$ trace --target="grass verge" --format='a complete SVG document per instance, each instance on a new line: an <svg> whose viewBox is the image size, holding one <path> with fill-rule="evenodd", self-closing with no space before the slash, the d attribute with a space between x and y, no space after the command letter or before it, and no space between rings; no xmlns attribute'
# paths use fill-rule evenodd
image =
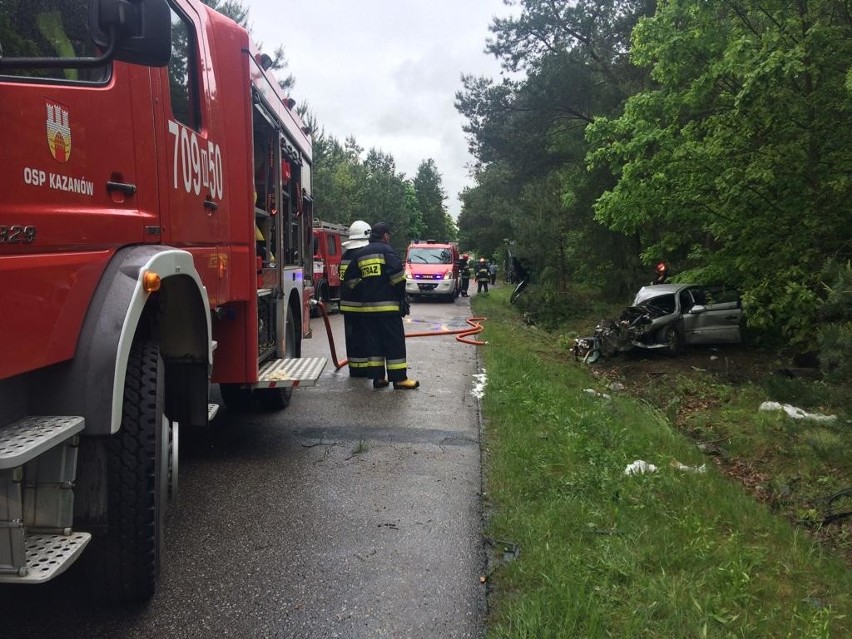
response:
<svg viewBox="0 0 852 639"><path fill-rule="evenodd" d="M476 315L486 315L483 356L488 382L483 404L486 426L483 437L488 535L496 550L489 578L489 637L667 637L852 637L852 580L846 562L756 499L707 460L693 441L678 430L665 411L644 400L613 394L606 397L586 391L594 383L588 370L553 356L559 337L522 324L507 303L507 288L474 298ZM763 441L777 436L772 428L754 427L750 420L768 419L739 416L738 428ZM626 466L640 459L657 466L656 472L626 476Z"/></svg>

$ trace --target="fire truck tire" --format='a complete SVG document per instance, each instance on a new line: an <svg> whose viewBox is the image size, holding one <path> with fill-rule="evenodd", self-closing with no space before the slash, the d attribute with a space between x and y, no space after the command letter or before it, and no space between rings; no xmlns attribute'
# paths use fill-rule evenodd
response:
<svg viewBox="0 0 852 639"><path fill-rule="evenodd" d="M162 465L170 462L162 456L164 438L169 438L169 423L164 414L163 365L157 344L138 340L132 346L126 372L121 429L110 438L108 468L108 517L109 527L101 557L101 578L97 581L102 590L102 599L114 603L127 603L147 600L154 594L158 579L163 540L167 500L164 480L168 481L167 472L163 472Z"/></svg>
<svg viewBox="0 0 852 639"><path fill-rule="evenodd" d="M221 397L224 404L229 410L236 411L245 411L251 408L252 404L252 393L251 389L242 387L240 384L228 384L224 383L219 385Z"/></svg>
<svg viewBox="0 0 852 639"><path fill-rule="evenodd" d="M254 393L259 405L262 409L272 411L281 410L285 408L289 405L293 391L293 387L284 387L281 388L256 389ZM288 359L295 358L297 353L297 348L296 344L299 334L296 326L292 308L288 306L286 317L285 332L285 349L284 358Z"/></svg>

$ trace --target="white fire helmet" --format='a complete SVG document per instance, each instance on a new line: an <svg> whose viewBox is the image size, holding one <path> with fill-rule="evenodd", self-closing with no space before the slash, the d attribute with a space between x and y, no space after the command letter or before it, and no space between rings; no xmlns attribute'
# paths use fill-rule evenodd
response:
<svg viewBox="0 0 852 639"><path fill-rule="evenodd" d="M358 221L353 222L349 229L348 240L342 243L344 249L358 248L364 246L369 243L369 239L371 230L371 226L366 222L358 220Z"/></svg>

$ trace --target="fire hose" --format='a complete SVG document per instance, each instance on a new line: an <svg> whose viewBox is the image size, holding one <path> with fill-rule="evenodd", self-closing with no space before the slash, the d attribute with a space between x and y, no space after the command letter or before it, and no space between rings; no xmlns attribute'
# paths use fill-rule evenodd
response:
<svg viewBox="0 0 852 639"><path fill-rule="evenodd" d="M404 338L425 337L455 335L455 339L462 343L478 346L485 345L486 341L472 339L473 335L479 334L485 328L480 324L488 318L485 317L471 317L465 320L470 327L459 329L450 329L438 331L426 331L406 333ZM347 365L348 360L338 360L333 336L326 306L321 300L311 302L318 308L323 319L329 341L332 360L337 370Z"/></svg>

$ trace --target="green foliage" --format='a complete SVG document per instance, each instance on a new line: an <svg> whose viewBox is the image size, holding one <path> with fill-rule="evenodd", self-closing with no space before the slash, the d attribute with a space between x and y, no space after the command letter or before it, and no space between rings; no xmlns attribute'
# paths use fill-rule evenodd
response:
<svg viewBox="0 0 852 639"><path fill-rule="evenodd" d="M438 241L455 241L457 237L457 231L444 203L446 196L442 186L441 177L433 160L428 158L420 164L416 175L413 180L413 184L417 205L423 225L419 239L434 239Z"/></svg>
<svg viewBox="0 0 852 639"><path fill-rule="evenodd" d="M829 263L824 272L826 299L821 308L823 323L819 331L820 361L822 369L830 378L852 380L852 263L848 262L844 265Z"/></svg>
<svg viewBox="0 0 852 639"><path fill-rule="evenodd" d="M852 23L839 2L820 0L792 12L788 3L698 3L682 1L663 2L655 16L641 20L635 31L631 53L636 62L650 67L658 88L633 95L619 118L600 118L586 132L594 148L589 157L592 166L608 166L619 178L617 185L602 195L596 205L597 218L614 230L643 233L643 257L671 255L685 257L679 266L681 278L735 283L743 289L750 326L798 344L811 340L821 301L820 273L827 257L850 254L849 215L852 130L835 125L852 117L844 83L852 50ZM644 233L647 228L658 228L657 238Z"/></svg>
<svg viewBox="0 0 852 639"><path fill-rule="evenodd" d="M651 2L519 0L520 15L494 21L488 51L500 58L507 70L526 73L499 81L465 76L455 104L467 120L470 148L477 158L476 186L465 193L459 231L465 245L491 255L505 239L539 276L546 268L562 275L558 291L571 282L597 287L609 299L625 299L651 277L648 265L665 258L680 281L735 284L742 290L750 329L764 339L782 340L799 347L812 343L815 327L826 321L821 307L827 297L820 274L830 260L847 261L852 251L849 221L852 210L852 128L838 125L852 119L849 61L852 57L852 20L843 0L818 0L795 6L785 1L705 3L683 0ZM843 326L828 330L826 345L837 353L846 347Z"/></svg>
<svg viewBox="0 0 852 639"><path fill-rule="evenodd" d="M615 113L634 89L645 82L645 73L632 66L624 54L628 46L630 31L638 16L650 12L653 2L593 2L563 3L529 0L518 3L522 9L520 16L492 22L493 39L487 49L501 59L508 70L525 70L526 79L495 81L467 76L463 78L464 90L456 94L456 107L467 118L470 147L480 163L475 176L478 185L464 193L459 225L463 244L485 254L494 254L505 240L512 242L513 252L538 276L546 269L555 274L554 287L563 293L570 282L597 287L610 297L625 297L650 276L642 274L634 237L609 230L594 219L592 205L600 194L614 184L609 168L587 171L584 158L588 148L583 129L600 113Z"/></svg>
<svg viewBox="0 0 852 639"><path fill-rule="evenodd" d="M404 251L410 241L421 237L428 232L425 211L429 211L432 221L444 234L441 238L455 238L455 228L443 204L445 197L436 165L433 160L424 161L416 178L412 180L397 170L393 156L375 148L365 152L351 136L342 144L334 137L320 131L314 138L314 188L315 198L314 215L316 219L348 225L352 222L360 219L372 224L380 221L388 223L393 230L391 242L398 251Z"/></svg>

